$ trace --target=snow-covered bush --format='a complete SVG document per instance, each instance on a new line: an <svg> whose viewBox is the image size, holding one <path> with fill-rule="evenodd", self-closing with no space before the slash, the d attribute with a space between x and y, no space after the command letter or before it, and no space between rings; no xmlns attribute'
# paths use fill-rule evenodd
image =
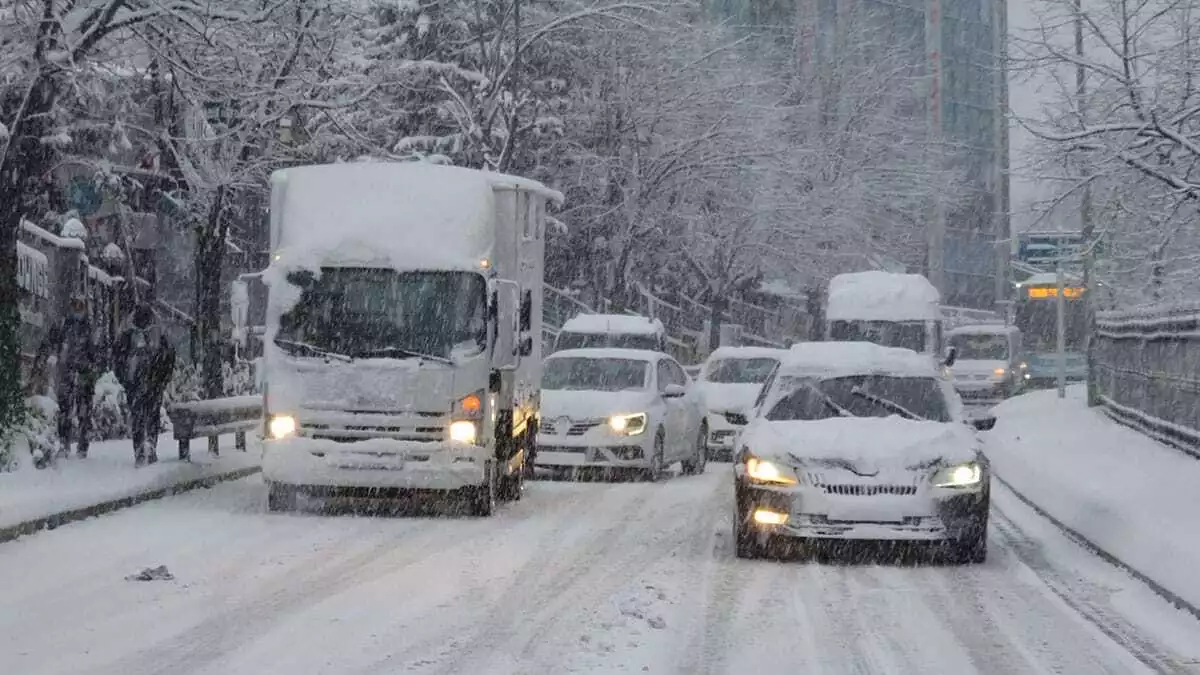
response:
<svg viewBox="0 0 1200 675"><path fill-rule="evenodd" d="M109 370L97 382L93 397L91 440L97 441L129 437L130 428L130 414L125 392L114 373Z"/></svg>
<svg viewBox="0 0 1200 675"><path fill-rule="evenodd" d="M0 472L12 471L19 467L23 457L38 453L45 455L54 452L57 443L56 436L57 405L51 398L44 396L34 396L26 399L23 420L19 426L0 436Z"/></svg>

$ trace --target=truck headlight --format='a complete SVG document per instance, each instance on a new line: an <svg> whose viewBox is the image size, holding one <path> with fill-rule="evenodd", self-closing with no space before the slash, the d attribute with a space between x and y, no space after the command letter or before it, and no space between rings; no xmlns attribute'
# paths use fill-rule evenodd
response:
<svg viewBox="0 0 1200 675"><path fill-rule="evenodd" d="M297 423L295 418L289 415L272 415L268 424L268 428L271 438L275 440L280 440L295 435L297 428Z"/></svg>
<svg viewBox="0 0 1200 675"><path fill-rule="evenodd" d="M632 436L640 434L645 431L647 424L647 417L646 413L634 413L636 414L618 415L613 416L608 419L608 424L611 430L616 433L628 436Z"/></svg>
<svg viewBox="0 0 1200 675"><path fill-rule="evenodd" d="M471 421L462 420L451 423L449 427L449 436L451 441L469 444L475 444L477 437L477 427L475 422Z"/></svg>
<svg viewBox="0 0 1200 675"><path fill-rule="evenodd" d="M969 462L939 469L933 476L933 483L935 487L952 488L971 487L979 484L982 479L982 468L977 462Z"/></svg>

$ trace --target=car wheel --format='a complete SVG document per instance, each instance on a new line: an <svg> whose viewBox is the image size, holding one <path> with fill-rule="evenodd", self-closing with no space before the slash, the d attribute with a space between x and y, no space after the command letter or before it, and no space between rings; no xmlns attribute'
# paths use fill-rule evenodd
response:
<svg viewBox="0 0 1200 675"><path fill-rule="evenodd" d="M471 514L480 517L490 517L495 512L497 501L497 486L495 466L489 461L485 468L486 480L484 485L473 487L470 504Z"/></svg>
<svg viewBox="0 0 1200 675"><path fill-rule="evenodd" d="M695 445L695 455L693 459L682 461L682 467L684 475L696 475L703 474L706 468L708 457L706 440L708 435L706 425L702 423Z"/></svg>
<svg viewBox="0 0 1200 675"><path fill-rule="evenodd" d="M297 490L294 486L273 482L268 483L268 492L267 507L269 512L294 511L296 508L298 495Z"/></svg>
<svg viewBox="0 0 1200 675"><path fill-rule="evenodd" d="M661 481L665 473L664 460L665 434L662 429L659 429L655 438L650 464L650 468L646 469L644 473L646 480L653 482Z"/></svg>

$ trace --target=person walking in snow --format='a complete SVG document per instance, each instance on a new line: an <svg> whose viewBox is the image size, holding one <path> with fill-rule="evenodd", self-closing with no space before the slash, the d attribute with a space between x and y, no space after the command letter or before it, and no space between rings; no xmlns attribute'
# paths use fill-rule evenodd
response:
<svg viewBox="0 0 1200 675"><path fill-rule="evenodd" d="M77 452L79 457L86 458L88 451L94 391L98 377L99 357L86 297L75 293L71 298L67 315L49 330L38 351L33 372L41 372L51 353L57 357L55 390L58 408L57 431L59 446L52 456L34 459L39 467L52 460L54 455L69 456L72 431L77 431Z"/></svg>
<svg viewBox="0 0 1200 675"><path fill-rule="evenodd" d="M116 374L125 390L130 412L131 433L136 467L157 462L157 442L161 429L161 406L164 393L172 377L175 363L175 353L149 305L140 305L135 311L131 326L122 332L114 347L114 359Z"/></svg>

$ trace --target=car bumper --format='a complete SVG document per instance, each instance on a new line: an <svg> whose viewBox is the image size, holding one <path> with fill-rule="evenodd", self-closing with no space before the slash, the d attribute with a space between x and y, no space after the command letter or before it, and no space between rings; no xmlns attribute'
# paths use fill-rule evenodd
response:
<svg viewBox="0 0 1200 675"><path fill-rule="evenodd" d="M707 414L708 435L705 440L706 448L710 459L731 459L736 449L738 436L744 428L728 422L723 415L716 413Z"/></svg>
<svg viewBox="0 0 1200 675"><path fill-rule="evenodd" d="M538 434L538 450L534 463L535 467L548 468L562 468L583 467L606 468L622 467L629 468L651 468L651 458L653 454L653 437L646 432L635 437L609 438L590 438L586 436L575 438Z"/></svg>
<svg viewBox="0 0 1200 675"><path fill-rule="evenodd" d="M850 496L826 494L821 488L808 486L781 488L758 486L739 480L737 487L737 517L762 534L808 539L933 541L965 539L987 525L988 491L984 486L968 491L929 488L912 495ZM756 523L753 515L760 509L786 515L786 522L772 525Z"/></svg>
<svg viewBox="0 0 1200 675"><path fill-rule="evenodd" d="M411 490L450 491L485 484L487 463L493 452L487 447L462 444L375 439L348 443L295 437L283 440L270 440L263 443L262 473L267 482L298 486L330 488L369 488Z"/></svg>

